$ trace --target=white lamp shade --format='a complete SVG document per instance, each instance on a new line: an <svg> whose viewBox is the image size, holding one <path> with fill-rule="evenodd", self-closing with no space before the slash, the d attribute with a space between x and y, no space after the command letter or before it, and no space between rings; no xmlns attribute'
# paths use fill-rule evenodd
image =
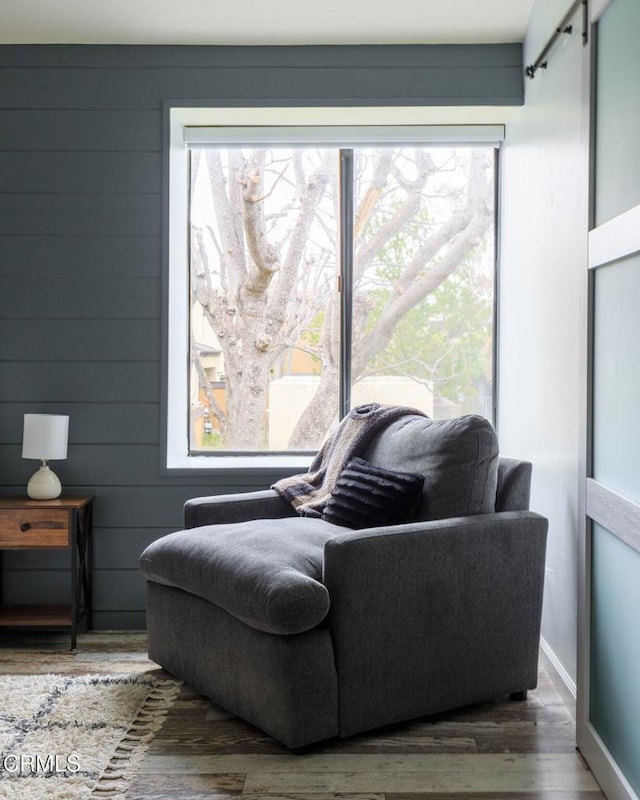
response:
<svg viewBox="0 0 640 800"><path fill-rule="evenodd" d="M66 459L67 451L69 417L65 415L34 414L24 414L23 442L22 457L43 460L59 460Z"/></svg>

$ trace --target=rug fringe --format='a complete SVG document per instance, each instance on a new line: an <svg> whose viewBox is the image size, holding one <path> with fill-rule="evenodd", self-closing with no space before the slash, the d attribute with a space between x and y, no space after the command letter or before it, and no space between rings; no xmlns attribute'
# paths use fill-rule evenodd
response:
<svg viewBox="0 0 640 800"><path fill-rule="evenodd" d="M140 764L146 754L149 744L163 724L168 711L178 695L182 682L177 680L152 678L147 680L150 690L134 719L114 751L109 763L105 768L92 789L92 796L103 798L120 797L126 791L135 775ZM117 682L120 676L111 676Z"/></svg>

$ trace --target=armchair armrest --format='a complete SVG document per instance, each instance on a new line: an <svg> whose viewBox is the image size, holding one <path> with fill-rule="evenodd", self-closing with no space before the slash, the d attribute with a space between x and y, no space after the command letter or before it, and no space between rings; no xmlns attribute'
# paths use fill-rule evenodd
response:
<svg viewBox="0 0 640 800"><path fill-rule="evenodd" d="M339 683L342 736L395 721L409 719L536 686L547 524L546 518L528 511L518 511L354 531L327 541L324 551L324 581L332 601L328 621L334 645Z"/></svg>
<svg viewBox="0 0 640 800"><path fill-rule="evenodd" d="M277 518L296 515L295 511L289 502L283 499L276 491L270 489L261 491L194 498L187 501L184 506L184 516L185 528L190 528L213 524L241 522L261 518Z"/></svg>

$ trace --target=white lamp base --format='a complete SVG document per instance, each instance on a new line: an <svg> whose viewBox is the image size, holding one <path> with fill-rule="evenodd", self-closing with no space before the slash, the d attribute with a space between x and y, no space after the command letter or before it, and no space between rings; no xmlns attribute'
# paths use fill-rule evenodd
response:
<svg viewBox="0 0 640 800"><path fill-rule="evenodd" d="M33 475L29 481L27 487L27 493L30 498L37 500L43 500L56 499L62 492L61 482L53 471L44 463Z"/></svg>

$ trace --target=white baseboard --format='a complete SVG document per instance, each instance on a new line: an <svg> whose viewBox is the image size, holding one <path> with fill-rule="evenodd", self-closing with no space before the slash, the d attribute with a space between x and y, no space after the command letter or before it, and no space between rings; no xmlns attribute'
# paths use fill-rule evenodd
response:
<svg viewBox="0 0 640 800"><path fill-rule="evenodd" d="M550 662L558 676L575 702L577 699L577 686L575 682L566 670L552 649L543 637L542 637L540 642L542 650Z"/></svg>

